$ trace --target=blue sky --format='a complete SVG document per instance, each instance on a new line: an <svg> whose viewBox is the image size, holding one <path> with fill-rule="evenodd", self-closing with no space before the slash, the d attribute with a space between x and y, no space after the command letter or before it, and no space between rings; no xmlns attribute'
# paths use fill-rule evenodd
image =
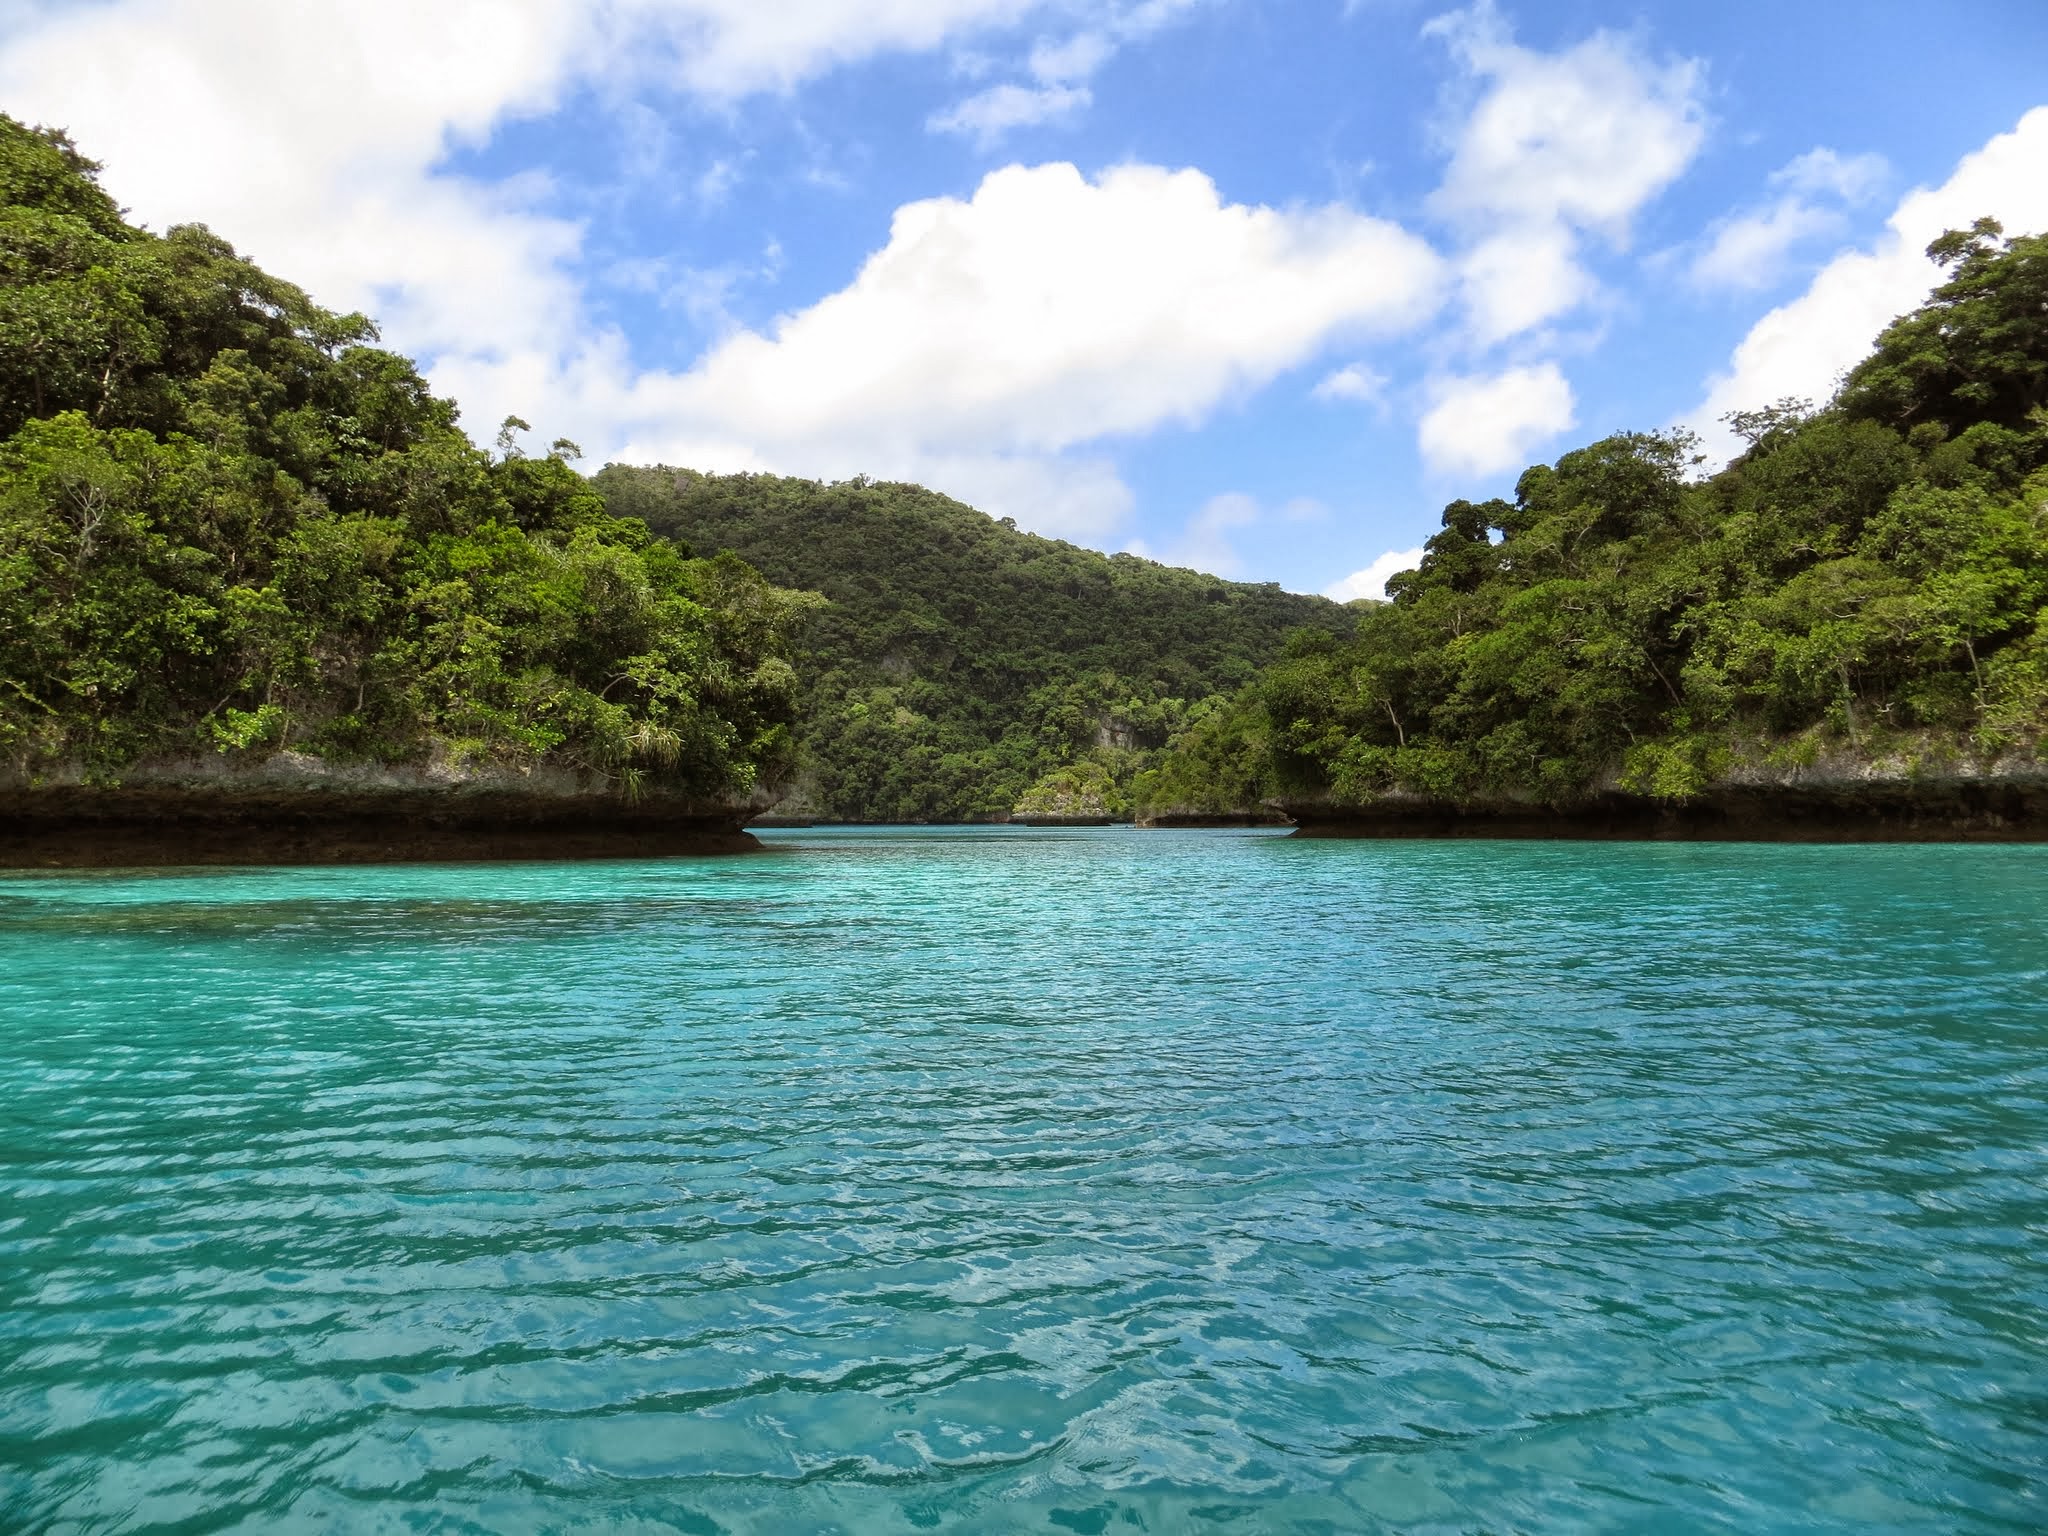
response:
<svg viewBox="0 0 2048 1536"><path fill-rule="evenodd" d="M508 411L605 458L922 480L1034 529L1293 588L1362 596L1434 527L1446 499L1507 492L1521 466L1618 428L1712 423L1731 406L1826 392L1888 316L1918 301L1935 275L1918 251L1940 228L1991 212L2016 229L2048 228L2047 7L2033 0L1643 6L1318 0L458 0L278 6L259 0L0 0L0 105L71 129L136 216L155 227L198 218L331 305L376 313L389 343L418 357L485 441Z"/></svg>

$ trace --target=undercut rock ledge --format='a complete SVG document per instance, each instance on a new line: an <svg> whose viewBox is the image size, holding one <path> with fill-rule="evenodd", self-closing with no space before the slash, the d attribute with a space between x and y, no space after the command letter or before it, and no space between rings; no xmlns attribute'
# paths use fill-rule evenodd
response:
<svg viewBox="0 0 2048 1536"><path fill-rule="evenodd" d="M2031 771L1949 777L1888 778L1867 776L1773 782L1725 782L1680 805L1614 791L1599 793L1560 807L1510 801L1448 802L1415 796L1385 795L1366 805L1339 805L1309 798L1279 801L1304 837L1543 838L1805 842L2048 842L2048 771Z"/></svg>
<svg viewBox="0 0 2048 1536"><path fill-rule="evenodd" d="M441 768L338 767L288 752L252 768L198 761L150 765L125 772L118 785L0 779L0 867L33 868L631 858L753 851L762 846L741 824L773 802L765 798L737 806L655 791L630 799L566 773L459 772Z"/></svg>

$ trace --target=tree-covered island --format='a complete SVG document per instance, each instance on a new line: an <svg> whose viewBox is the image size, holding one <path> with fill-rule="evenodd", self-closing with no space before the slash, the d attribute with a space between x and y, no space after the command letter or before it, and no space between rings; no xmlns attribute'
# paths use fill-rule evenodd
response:
<svg viewBox="0 0 2048 1536"><path fill-rule="evenodd" d="M1825 407L1789 400L1732 417L1747 450L1704 479L1686 434L1619 433L1524 473L1511 500L1451 503L1418 568L1390 581L1390 602L1366 605L1348 639L1302 631L1284 660L1180 743L1148 786L1163 803L1218 806L1275 799L1305 824L1359 831L1650 831L1839 836L2041 835L2048 830L2048 772L2040 758L2048 699L2048 237L2009 238L1988 219L1929 248L1947 277L1924 306L1890 326Z"/></svg>
<svg viewBox="0 0 2048 1536"><path fill-rule="evenodd" d="M611 466L586 480L567 441L530 454L514 419L485 453L364 316L330 314L198 225L153 234L126 222L65 136L0 118L0 856L13 862L627 851L710 845L764 806L852 822L1116 817L1191 822L1272 815L1354 830L1670 831L1807 835L2038 835L2048 819L2040 746L2048 703L2048 242L1983 224L1935 244L1948 277L1926 306L1895 323L1825 407L1790 400L1733 418L1747 451L1707 477L1684 434L1620 433L1525 473L1512 501L1457 502L1389 602L1340 605L1038 538L921 487Z"/></svg>
<svg viewBox="0 0 2048 1536"><path fill-rule="evenodd" d="M800 641L802 727L793 803L810 815L855 822L961 822L1017 817L1129 819L1164 748L1200 724L1281 655L1289 633L1348 634L1352 616L1337 603L1040 538L920 486L856 481L829 484L764 475L708 476L685 470L608 466L593 478L612 510L705 549L732 551L782 585L818 592L825 600ZM1239 818L1260 811L1249 801L1230 809Z"/></svg>
<svg viewBox="0 0 2048 1536"><path fill-rule="evenodd" d="M408 360L380 349L367 318L328 313L197 225L153 235L126 222L65 137L0 118L0 770L8 802L0 844L66 856L149 856L154 846L204 855L521 851L699 841L771 797L791 761L797 687L790 638L810 600L774 588L736 558L706 559L613 514L569 462L573 444L529 456L509 421L492 455L475 449Z"/></svg>

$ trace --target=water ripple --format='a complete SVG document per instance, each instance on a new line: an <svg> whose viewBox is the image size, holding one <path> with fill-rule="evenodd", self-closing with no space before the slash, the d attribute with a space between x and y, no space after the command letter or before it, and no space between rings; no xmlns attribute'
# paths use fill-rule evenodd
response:
<svg viewBox="0 0 2048 1536"><path fill-rule="evenodd" d="M0 1526L10 1531L1430 1531L2024 1532L2048 1523L2048 850L1297 843L1266 833L1005 832L783 833L759 860L9 877L0 887Z"/></svg>

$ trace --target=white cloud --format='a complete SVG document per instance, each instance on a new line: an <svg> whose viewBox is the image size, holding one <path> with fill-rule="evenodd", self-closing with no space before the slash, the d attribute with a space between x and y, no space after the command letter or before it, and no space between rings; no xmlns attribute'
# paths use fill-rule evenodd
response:
<svg viewBox="0 0 2048 1536"><path fill-rule="evenodd" d="M1754 291L1778 281L1793 250L1803 243L1842 232L1848 225L1843 209L1869 200L1890 172L1886 160L1874 154L1845 157L1823 147L1804 154L1772 174L1770 183L1781 190L1776 198L1716 222L1689 269L1690 278L1699 287Z"/></svg>
<svg viewBox="0 0 2048 1536"><path fill-rule="evenodd" d="M1029 57L1028 67L1033 77L1043 82L1058 82L1089 78L1114 54L1117 44L1103 32L1090 30L1081 32L1061 42L1042 40L1034 46Z"/></svg>
<svg viewBox="0 0 2048 1536"><path fill-rule="evenodd" d="M1864 203L1878 193L1890 175L1890 167L1884 156L1874 153L1844 156L1829 148L1820 147L1801 155L1771 175L1771 183L1799 195L1826 195L1852 205Z"/></svg>
<svg viewBox="0 0 2048 1536"><path fill-rule="evenodd" d="M64 126L106 167L106 185L146 223L206 222L264 265L306 286L326 305L374 311L394 344L433 360L437 382L480 377L495 360L510 376L537 372L521 360L569 346L581 319L580 290L566 269L582 245L579 225L535 210L532 186L485 186L440 171L451 148L482 143L501 122L552 111L578 81L597 79L616 92L638 80L677 83L719 97L786 86L835 64L890 49L923 48L1025 17L1037 0L675 0L359 0L343 5L279 5L270 0L120 0L87 6L52 1L15 8L0 42L0 97L17 116ZM495 388L467 402L478 426L521 404ZM644 157L662 147L644 123L627 133ZM719 176L699 188L715 198Z"/></svg>
<svg viewBox="0 0 2048 1536"><path fill-rule="evenodd" d="M927 118L927 130L968 135L986 149L1014 129L1070 118L1093 102L1087 82L1127 43L1149 35L1195 5L1200 0L1144 0L1140 3L1097 9L1092 25L1065 37L1040 37L1030 49L1023 67L1033 83L1003 82L984 89ZM976 79L988 73L993 65L985 54L973 53L955 60L965 74Z"/></svg>
<svg viewBox="0 0 2048 1536"><path fill-rule="evenodd" d="M506 192L428 173L452 145L480 141L497 120L550 108L566 76L565 60L585 52L584 27L565 7L451 5L422 8L381 0L344 7L280 7L253 0L131 0L131 4L48 8L0 45L0 96L17 115L67 126L89 154L106 161L108 188L148 223L205 220L265 264L305 285L330 306L374 308L407 346L428 351L457 347L495 329L513 346L532 334L536 319L576 303L559 266L579 245L575 225L534 213ZM383 37L405 38L402 47L381 47Z"/></svg>
<svg viewBox="0 0 2048 1536"><path fill-rule="evenodd" d="M1820 206L1799 197L1787 197L1718 222L1711 231L1709 241L1692 262L1688 274L1695 285L1711 289L1755 290L1769 286L1782 276L1791 251L1804 242L1843 231L1847 222L1839 210Z"/></svg>
<svg viewBox="0 0 2048 1536"><path fill-rule="evenodd" d="M1052 85L1029 87L1006 82L972 95L928 119L927 126L934 131L956 133L972 137L982 146L990 146L1012 130L1069 117L1092 103L1092 94L1086 86Z"/></svg>
<svg viewBox="0 0 2048 1536"><path fill-rule="evenodd" d="M580 81L662 76L721 93L778 86L862 53L954 40L1046 9L1024 0L814 0L768 7L746 0L456 0L424 8L399 0L288 8L257 0L115 0L89 8L54 4L26 10L0 43L0 99L26 118L66 125L107 168L108 189L147 223L202 219L330 306L375 312L391 345L420 356L481 436L511 411L607 453L841 476L859 471L925 477L1042 527L1101 532L1127 516L1131 494L1093 443L1201 416L1349 334L1410 328L1434 312L1441 264L1419 239L1340 207L1285 210L1226 204L1201 174L1126 166L1090 183L1069 165L991 175L971 200L937 199L900 208L888 241L848 287L760 332L737 332L686 373L636 369L623 337L592 322L574 267L583 230L537 209L535 184L480 185L444 170L451 148L484 142L501 122L551 112ZM713 319L735 274L674 265L614 267L613 281L651 285ZM1047 74L1088 69L1102 48L1073 36L1040 51ZM1181 9L1175 2L1125 11L1111 36L1125 38Z"/></svg>
<svg viewBox="0 0 2048 1536"><path fill-rule="evenodd" d="M1478 242L1458 259L1460 290L1473 340L1487 347L1524 333L1585 303L1598 290L1593 278L1578 261L1574 235L1559 224L1520 227Z"/></svg>
<svg viewBox="0 0 2048 1536"><path fill-rule="evenodd" d="M685 375L643 377L613 408L613 419L635 423L628 453L679 456L706 467L747 467L749 459L811 473L931 474L943 463L953 484L974 485L994 509L1044 527L1043 512L1004 493L1002 481L1021 459L1056 466L1091 443L1173 422L1195 424L1222 402L1265 383L1343 335L1404 331L1427 319L1436 304L1439 262L1426 245L1394 226L1336 206L1286 211L1226 203L1203 174L1124 165L1091 182L1070 164L992 172L970 200L935 198L898 209L889 240L848 287L762 331L736 334ZM1113 501L1098 483L1080 503L1098 520Z"/></svg>
<svg viewBox="0 0 2048 1536"><path fill-rule="evenodd" d="M1728 412L1753 408L1785 397L1830 398L1842 374L1860 360L1889 321L1923 301L1942 274L1923 254L1927 244L1946 229L1966 227L1983 215L2001 219L2012 233L2048 230L2048 106L2029 111L2014 128L1963 159L1942 186L1910 192L1890 216L1885 231L1869 248L1842 253L1821 270L1802 295L1762 317L1738 346L1727 369L1708 381L1705 398L1690 419L1711 454L1725 458L1739 445L1719 419Z"/></svg>
<svg viewBox="0 0 2048 1536"><path fill-rule="evenodd" d="M1383 405L1389 380L1385 374L1362 363L1353 363L1334 370L1321 379L1311 391L1312 398L1325 402L1345 402L1372 405Z"/></svg>
<svg viewBox="0 0 2048 1536"><path fill-rule="evenodd" d="M1426 463L1433 472L1490 475L1527 466L1532 449L1575 424L1575 400L1569 383L1554 362L1508 369L1495 375L1440 379L1432 390L1434 402L1420 423L1419 442Z"/></svg>
<svg viewBox="0 0 2048 1536"><path fill-rule="evenodd" d="M928 129L971 136L985 148L1015 129L1071 117L1092 103L1092 93L1085 83L1114 53L1118 44L1102 31L1086 30L1060 41L1040 39L1029 53L1027 69L1035 84L1000 83L979 92L928 118Z"/></svg>
<svg viewBox="0 0 2048 1536"><path fill-rule="evenodd" d="M1578 242L1588 233L1625 246L1635 213L1685 171L1704 141L1703 72L1697 61L1655 61L1631 38L1604 30L1561 52L1547 54L1516 45L1490 0L1437 19L1424 30L1445 40L1480 93L1469 113L1449 136L1450 164L1431 202L1433 212L1482 236L1461 263L1462 290L1474 341L1490 346L1568 312L1592 297L1598 287L1579 263Z"/></svg>
<svg viewBox="0 0 2048 1536"><path fill-rule="evenodd" d="M1513 44L1490 3L1439 18L1426 30L1447 40L1470 74L1487 81L1487 89L1455 136L1451 164L1432 203L1451 217L1559 222L1625 240L1633 214L1685 170L1704 140L1703 73L1697 61L1655 62L1625 36L1603 30L1557 55L1539 53Z"/></svg>
<svg viewBox="0 0 2048 1536"><path fill-rule="evenodd" d="M1385 600L1385 583L1391 576L1416 568L1425 554L1424 549L1419 546L1408 550L1389 551L1379 556L1368 565L1325 588L1322 594L1340 603L1358 599Z"/></svg>
<svg viewBox="0 0 2048 1536"><path fill-rule="evenodd" d="M756 262L732 262L713 267L695 267L669 258L645 257L616 261L603 271L599 280L615 289L649 295L663 310L684 313L701 329L726 335L740 328L729 310L735 295L743 289L775 283L781 272L783 255L779 244L770 240Z"/></svg>
<svg viewBox="0 0 2048 1536"><path fill-rule="evenodd" d="M577 9L609 17L613 34L653 35L663 46L645 60L648 73L678 77L691 89L706 96L733 97L757 91L786 89L835 67L888 51L926 51L994 27L1012 25L1047 7L1039 0L748 0L613 0L605 7L588 0L564 0ZM478 9L495 16L499 5L479 5Z"/></svg>

